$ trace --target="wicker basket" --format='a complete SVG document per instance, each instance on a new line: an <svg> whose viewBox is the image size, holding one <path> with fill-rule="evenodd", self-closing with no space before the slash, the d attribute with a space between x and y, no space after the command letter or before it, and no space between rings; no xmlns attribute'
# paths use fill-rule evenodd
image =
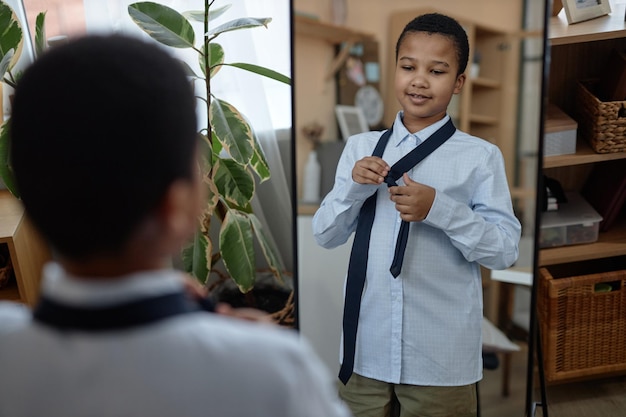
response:
<svg viewBox="0 0 626 417"><path fill-rule="evenodd" d="M578 82L577 94L578 128L581 136L586 139L594 150L598 153L602 153L621 152L626 151L626 101L616 101L604 102L599 100L593 93L596 80L586 80Z"/></svg>
<svg viewBox="0 0 626 417"><path fill-rule="evenodd" d="M609 262L579 263L542 268L539 271L538 301L537 307L543 352L545 377L548 382L582 379L626 373L626 268L626 261L622 258L609 258ZM587 273L600 270L601 272Z"/></svg>

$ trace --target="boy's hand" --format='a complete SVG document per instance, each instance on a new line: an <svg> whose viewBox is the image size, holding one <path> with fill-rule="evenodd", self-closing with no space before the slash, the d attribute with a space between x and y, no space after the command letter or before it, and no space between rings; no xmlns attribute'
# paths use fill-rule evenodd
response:
<svg viewBox="0 0 626 417"><path fill-rule="evenodd" d="M396 210L400 211L400 216L402 220L410 222L424 220L428 214L435 197L435 189L431 187L414 181L409 177L407 173L403 173L403 178L405 185L401 186L395 186L389 187L390 200L394 202Z"/></svg>
<svg viewBox="0 0 626 417"><path fill-rule="evenodd" d="M352 171L352 180L360 184L381 184L391 168L389 166L384 160L379 157L373 156L368 156L356 162L356 163Z"/></svg>
<svg viewBox="0 0 626 417"><path fill-rule="evenodd" d="M261 310L253 308L242 307L238 308L232 308L229 304L223 303L218 303L215 308L215 312L219 314L236 318L244 320L249 321L268 324L275 324L270 315L267 313Z"/></svg>
<svg viewBox="0 0 626 417"><path fill-rule="evenodd" d="M220 302L215 307L215 313L240 319L262 323L275 324L269 314L261 310L252 308L234 308L227 304ZM198 300L207 296L208 292L207 288L190 275L182 274L183 282L186 294L193 299Z"/></svg>

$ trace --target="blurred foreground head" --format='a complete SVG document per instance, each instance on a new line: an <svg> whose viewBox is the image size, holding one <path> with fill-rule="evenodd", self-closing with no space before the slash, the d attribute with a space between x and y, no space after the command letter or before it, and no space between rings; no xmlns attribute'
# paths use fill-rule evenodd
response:
<svg viewBox="0 0 626 417"><path fill-rule="evenodd" d="M120 250L146 217L157 208L171 184L178 180L193 180L197 139L195 101L191 86L179 62L155 44L119 35L89 35L48 50L25 71L16 88L11 119L11 159L19 192L27 212L35 225L54 248L63 256L78 260L101 254L108 255Z"/></svg>

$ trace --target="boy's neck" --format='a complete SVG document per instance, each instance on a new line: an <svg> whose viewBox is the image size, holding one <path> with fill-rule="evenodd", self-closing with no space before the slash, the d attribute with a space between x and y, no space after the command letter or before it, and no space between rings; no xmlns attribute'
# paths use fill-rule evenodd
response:
<svg viewBox="0 0 626 417"><path fill-rule="evenodd" d="M434 124L439 122L444 119L448 115L445 112L440 118L436 120L428 119L417 119L407 120L403 112L401 120L406 129L412 134L414 134Z"/></svg>

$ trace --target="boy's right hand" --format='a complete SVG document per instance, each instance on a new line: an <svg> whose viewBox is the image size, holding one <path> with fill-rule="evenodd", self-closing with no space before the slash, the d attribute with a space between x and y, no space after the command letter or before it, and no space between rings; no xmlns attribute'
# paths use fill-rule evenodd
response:
<svg viewBox="0 0 626 417"><path fill-rule="evenodd" d="M379 157L373 156L368 156L356 162L356 163L352 171L352 178L356 183L363 184L373 184L377 185L383 182L390 169L389 165L384 160Z"/></svg>

